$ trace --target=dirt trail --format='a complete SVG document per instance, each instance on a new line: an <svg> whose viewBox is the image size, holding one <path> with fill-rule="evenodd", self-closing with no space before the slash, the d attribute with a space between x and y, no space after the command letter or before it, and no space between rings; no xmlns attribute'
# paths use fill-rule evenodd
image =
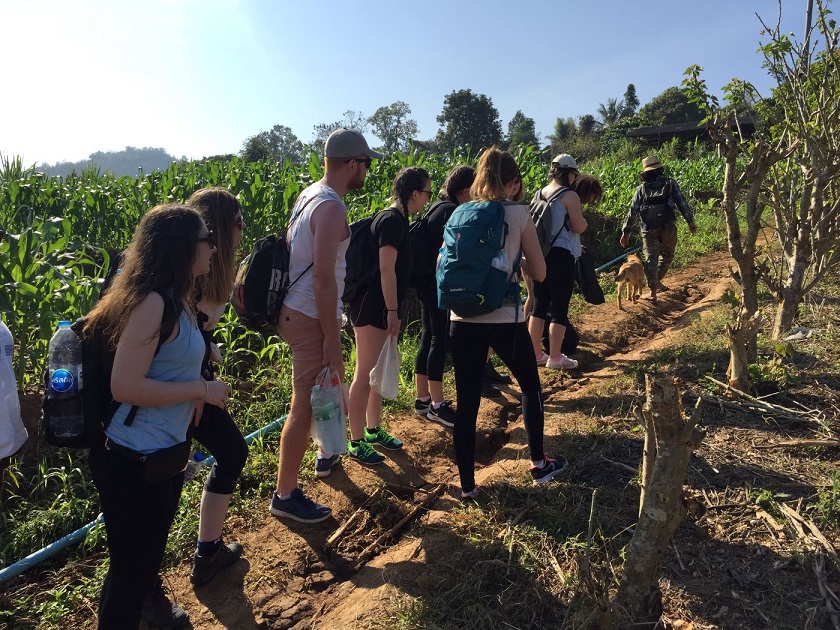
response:
<svg viewBox="0 0 840 630"><path fill-rule="evenodd" d="M246 549L244 559L206 586L194 590L188 580L189 563L185 562L167 575L177 601L186 608L196 628L340 628L356 626L396 590L410 593L424 581L424 568L450 545L433 525L456 505L457 474L451 446L451 430L413 415L405 414L387 418L392 432L406 441L405 451L389 454L384 464L372 470L344 460L330 477L307 484L306 493L333 508L333 518L312 527L278 520L265 511L254 523L234 519L225 536L242 541ZM597 401L606 384L647 352L679 342L679 332L717 303L729 285L727 253L709 254L702 263L667 277L672 290L662 294L657 304L641 301L620 311L614 301L589 309L574 321L583 339L577 356L582 367L569 379L552 370L540 370L546 397L546 443L549 450L562 432L565 415ZM477 454L477 481L480 485L495 477L527 474L527 451L516 389L507 385L503 400L483 400L478 421ZM383 545L369 562L355 572L351 564L371 543L441 483L449 486L427 514L407 525L394 543ZM384 483L389 491L380 491L358 512L347 531L333 547L325 542ZM634 392L611 394L604 404L615 407L617 397L625 408ZM604 410L593 409L595 418Z"/></svg>

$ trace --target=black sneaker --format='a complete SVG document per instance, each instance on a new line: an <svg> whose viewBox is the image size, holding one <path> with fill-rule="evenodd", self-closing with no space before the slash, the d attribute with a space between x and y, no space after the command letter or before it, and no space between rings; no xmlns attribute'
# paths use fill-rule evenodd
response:
<svg viewBox="0 0 840 630"><path fill-rule="evenodd" d="M162 628L182 628L191 626L187 612L168 598L169 589L163 586L159 578L157 583L149 592L146 597L141 610L141 618L153 627Z"/></svg>
<svg viewBox="0 0 840 630"><path fill-rule="evenodd" d="M499 374L492 363L488 362L485 367L484 374L484 378L491 383L506 384L510 384L511 380L510 376Z"/></svg>
<svg viewBox="0 0 840 630"><path fill-rule="evenodd" d="M432 405L429 406L429 410L426 417L431 420L450 428L454 427L456 414L454 408L453 410L451 401L446 400L441 403L440 407L436 408Z"/></svg>
<svg viewBox="0 0 840 630"><path fill-rule="evenodd" d="M283 518L289 518L296 521L304 523L318 523L327 519L331 514L331 510L329 507L319 504L305 496L299 488L295 488L288 499L283 500L274 492L270 508L270 512L275 516Z"/></svg>
<svg viewBox="0 0 840 630"><path fill-rule="evenodd" d="M481 396L485 398L498 398L502 396L501 390L493 385L487 378L483 378L482 385Z"/></svg>
<svg viewBox="0 0 840 630"><path fill-rule="evenodd" d="M194 556L194 563L192 573L190 579L193 585L202 585L208 583L216 574L220 570L228 567L232 565L242 556L243 548L241 544L234 542L233 543L221 544L215 553L208 556L200 556L197 552Z"/></svg>
<svg viewBox="0 0 840 630"><path fill-rule="evenodd" d="M426 416L429 410L431 403L431 399L425 402L415 398L414 407L414 411L416 415L421 416Z"/></svg>
<svg viewBox="0 0 840 630"><path fill-rule="evenodd" d="M529 471L535 484L541 484L547 483L562 473L566 468L568 463L565 457L559 455L555 458L550 458L545 454L543 466L539 468L532 466Z"/></svg>

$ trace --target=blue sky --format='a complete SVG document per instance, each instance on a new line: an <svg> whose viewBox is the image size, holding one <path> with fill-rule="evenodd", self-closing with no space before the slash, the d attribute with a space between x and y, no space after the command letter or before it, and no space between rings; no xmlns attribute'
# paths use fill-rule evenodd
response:
<svg viewBox="0 0 840 630"><path fill-rule="evenodd" d="M689 64L702 65L708 86L716 91L734 77L751 81L768 93L770 84L757 49L762 38L757 12L771 25L778 19L778 0L646 0L609 0L582 2L535 0L431 0L416 2L373 0L101 0L0 0L0 26L5 54L0 102L0 155L22 155L25 164L83 159L96 150L120 150L126 146L161 147L174 156L193 158L240 151L245 138L278 124L289 126L304 143L312 139L314 124L336 122L347 109L367 115L399 99L409 104L422 140L434 137L445 94L464 87L491 97L504 127L518 109L535 120L542 138L551 133L556 118L596 113L599 104L622 96L629 82L634 84L642 105L671 85L679 85ZM782 0L784 29L801 37L806 0Z"/></svg>

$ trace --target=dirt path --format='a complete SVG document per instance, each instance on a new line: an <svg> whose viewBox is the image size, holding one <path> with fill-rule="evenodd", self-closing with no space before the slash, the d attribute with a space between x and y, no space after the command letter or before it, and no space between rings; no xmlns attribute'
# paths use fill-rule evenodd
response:
<svg viewBox="0 0 840 630"><path fill-rule="evenodd" d="M454 465L449 429L410 414L387 418L393 433L403 438L407 446L373 471L346 460L326 479L311 482L305 490L315 499L333 507L333 518L312 527L280 521L266 511L253 522L235 521L226 535L245 544L245 559L204 587L193 590L188 579L188 562L172 571L167 578L179 603L186 608L196 628L342 628L355 626L395 590L410 592L414 584L422 584L425 563L430 563L452 543L437 534L433 524L456 505L457 471ZM718 303L729 284L727 253L709 254L702 264L669 276L671 290L661 295L656 305L644 301L620 311L614 301L587 310L575 323L583 338L578 357L582 366L571 379L549 370L541 370L546 398L546 433L548 449L567 428L568 413L576 413L576 425L593 404L592 419L620 405L627 409L634 392L609 392L608 383L646 353L679 342L680 332ZM506 387L504 400L483 400L478 421L477 483L501 476L525 475L528 454L515 388ZM441 483L448 487L426 515L409 523L396 539L378 547L372 559L356 571L351 565L375 539L428 496ZM331 535L350 518L372 493L376 493L353 519L345 534L333 545L326 544ZM375 492L385 484L388 491Z"/></svg>

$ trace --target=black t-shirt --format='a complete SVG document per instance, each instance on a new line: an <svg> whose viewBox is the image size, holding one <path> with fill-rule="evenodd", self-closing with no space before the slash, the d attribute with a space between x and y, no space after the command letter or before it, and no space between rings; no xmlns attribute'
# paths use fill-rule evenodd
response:
<svg viewBox="0 0 840 630"><path fill-rule="evenodd" d="M443 239L445 225L457 205L449 200L439 200L432 206L426 219L425 239L429 248L428 252L423 251L423 256L420 261L413 260L414 267L412 275L413 285L417 288L432 288L436 287L435 270L435 265Z"/></svg>
<svg viewBox="0 0 840 630"><path fill-rule="evenodd" d="M372 224L374 239L377 247L376 270L371 283L371 290L381 295L381 277L378 265L378 250L385 246L394 246L398 252L395 267L397 286L397 299L400 304L407 295L412 264L408 235L409 224L407 218L403 212L396 208L389 208L380 212Z"/></svg>

